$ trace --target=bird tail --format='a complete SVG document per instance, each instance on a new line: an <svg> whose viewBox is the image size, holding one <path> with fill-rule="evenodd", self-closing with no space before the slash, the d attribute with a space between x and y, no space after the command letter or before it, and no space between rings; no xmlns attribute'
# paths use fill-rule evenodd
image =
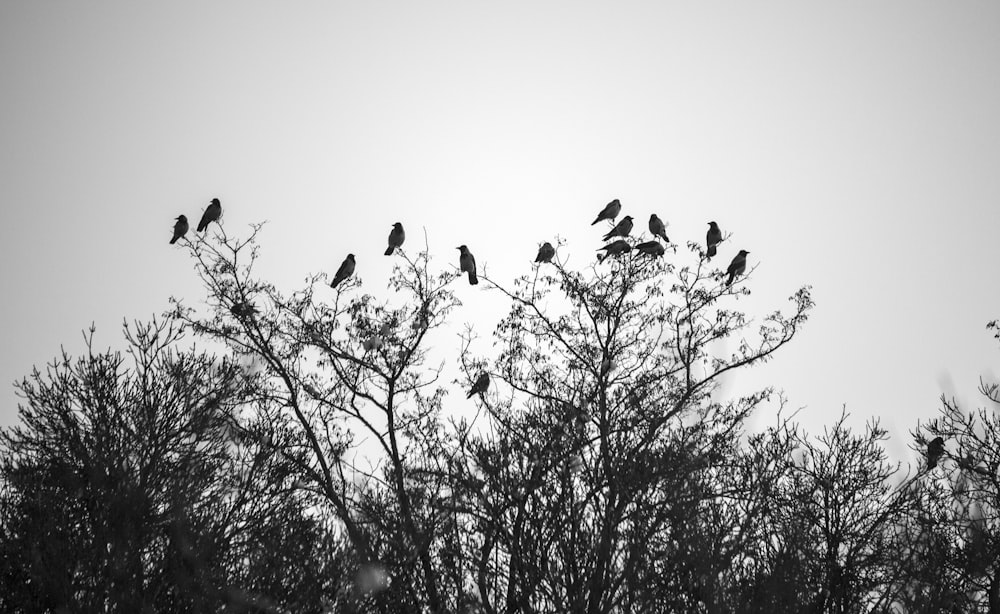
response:
<svg viewBox="0 0 1000 614"><path fill-rule="evenodd" d="M207 229L208 223L209 222L203 221L201 222L200 222L198 227L197 230L198 232L202 232Z"/></svg>
<svg viewBox="0 0 1000 614"><path fill-rule="evenodd" d="M475 271L474 270L470 270L469 272L468 270L468 276L470 285L474 285L478 284L478 278Z"/></svg>
<svg viewBox="0 0 1000 614"><path fill-rule="evenodd" d="M601 217L599 216L594 220L591 225L596 225L600 220L601 222Z"/></svg>
<svg viewBox="0 0 1000 614"><path fill-rule="evenodd" d="M391 256L395 248L394 246L389 246L385 252L384 253L385 256Z"/></svg>
<svg viewBox="0 0 1000 614"><path fill-rule="evenodd" d="M170 242L171 245L175 244L178 239L181 238L178 236L176 236L172 238Z"/></svg>
<svg viewBox="0 0 1000 614"><path fill-rule="evenodd" d="M735 275L735 273L730 273L727 280L726 285L727 288L731 286L733 282Z"/></svg>
<svg viewBox="0 0 1000 614"><path fill-rule="evenodd" d="M707 254L708 259L710 259L714 256L716 255L716 245L712 245L708 247Z"/></svg>
<svg viewBox="0 0 1000 614"><path fill-rule="evenodd" d="M467 395L467 399L471 399L476 393L477 392L473 389L474 390L470 390Z"/></svg>

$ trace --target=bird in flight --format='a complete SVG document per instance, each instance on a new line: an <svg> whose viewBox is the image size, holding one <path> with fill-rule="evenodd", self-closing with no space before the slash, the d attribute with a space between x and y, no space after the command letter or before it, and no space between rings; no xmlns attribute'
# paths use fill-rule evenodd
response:
<svg viewBox="0 0 1000 614"><path fill-rule="evenodd" d="M338 269L330 285L334 288L349 277L354 273L356 263L354 254L348 254L347 256Z"/></svg>
<svg viewBox="0 0 1000 614"><path fill-rule="evenodd" d="M198 232L202 232L206 230L208 226L211 222L216 222L220 219L222 211L220 199L214 197L204 212L197 229Z"/></svg>
<svg viewBox="0 0 1000 614"><path fill-rule="evenodd" d="M625 216L613 229L606 234L602 239L606 241L616 236L624 237L629 235L633 227L633 218L630 216Z"/></svg>
<svg viewBox="0 0 1000 614"><path fill-rule="evenodd" d="M742 275L745 271L746 267L746 257L749 252L745 250L740 250L734 258L727 269L728 278L726 282L727 287L731 286L736 276Z"/></svg>
<svg viewBox="0 0 1000 614"><path fill-rule="evenodd" d="M490 382L490 377L485 371L480 374L467 395L467 399L471 398L476 395L485 393L489 386Z"/></svg>
<svg viewBox="0 0 1000 614"><path fill-rule="evenodd" d="M555 250L551 243L545 241L539 248L535 261L537 263L542 263L551 262L551 261L555 254Z"/></svg>
<svg viewBox="0 0 1000 614"><path fill-rule="evenodd" d="M722 240L722 234L720 229L716 222L712 221L709 223L710 227L707 233L706 239L707 245L707 257L710 259L716 255L716 247Z"/></svg>
<svg viewBox="0 0 1000 614"><path fill-rule="evenodd" d="M185 215L181 215L177 217L173 230L173 236L170 242L171 245L177 243L175 242L185 235L189 229L189 224Z"/></svg>
<svg viewBox="0 0 1000 614"><path fill-rule="evenodd" d="M663 256L665 252L665 247L657 240L640 243L636 246L637 251L643 254L655 257Z"/></svg>
<svg viewBox="0 0 1000 614"><path fill-rule="evenodd" d="M594 225L603 220L613 221L617 217L621 210L621 204L619 199L615 199L607 204L592 223Z"/></svg>
<svg viewBox="0 0 1000 614"><path fill-rule="evenodd" d="M388 237L388 246L385 252L385 256L390 256L396 248L401 246L405 240L405 232L401 223L397 222L393 224L393 228Z"/></svg>
<svg viewBox="0 0 1000 614"><path fill-rule="evenodd" d="M652 214L649 220L648 225L650 232L655 236L660 237L667 243L669 243L669 239L666 234L665 229L665 224L656 214Z"/></svg>
<svg viewBox="0 0 1000 614"><path fill-rule="evenodd" d="M939 436L930 442L927 447L926 457L928 470L934 469L940 459L944 454L945 450L943 438Z"/></svg>
<svg viewBox="0 0 1000 614"><path fill-rule="evenodd" d="M470 285L474 285L478 284L478 279L476 273L476 265L474 257L469 250L466 245L462 245L456 248L460 250L460 270L463 272L467 272Z"/></svg>

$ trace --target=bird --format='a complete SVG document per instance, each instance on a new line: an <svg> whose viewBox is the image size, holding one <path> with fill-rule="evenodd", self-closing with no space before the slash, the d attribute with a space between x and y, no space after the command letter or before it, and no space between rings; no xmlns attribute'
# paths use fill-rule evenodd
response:
<svg viewBox="0 0 1000 614"><path fill-rule="evenodd" d="M231 313L237 317L252 317L258 313L258 311L252 303L248 302L237 302L232 305L230 309Z"/></svg>
<svg viewBox="0 0 1000 614"><path fill-rule="evenodd" d="M211 222L216 222L220 219L222 211L220 199L214 197L211 202L204 212L197 229L198 232L202 232L206 230L208 226Z"/></svg>
<svg viewBox="0 0 1000 614"><path fill-rule="evenodd" d="M463 272L467 272L470 285L474 285L478 284L478 279L476 273L476 265L474 257L469 250L466 245L462 245L456 248L460 250L460 270Z"/></svg>
<svg viewBox="0 0 1000 614"><path fill-rule="evenodd" d="M383 340L377 335L373 335L364 340L363 344L363 349L366 351L376 350L380 348L383 344Z"/></svg>
<svg viewBox="0 0 1000 614"><path fill-rule="evenodd" d="M388 247L383 255L390 256L396 248L401 246L405 240L405 232L401 223L397 222L393 224L393 228L388 237Z"/></svg>
<svg viewBox="0 0 1000 614"><path fill-rule="evenodd" d="M181 215L176 218L176 220L173 231L173 236L170 242L171 245L177 243L175 242L185 235L189 229L189 224L185 215Z"/></svg>
<svg viewBox="0 0 1000 614"><path fill-rule="evenodd" d="M537 263L542 263L551 262L551 261L555 254L555 250L551 243L545 241L539 248L535 261Z"/></svg>
<svg viewBox="0 0 1000 614"><path fill-rule="evenodd" d="M617 256L629 252L632 248L630 244L625 240L619 239L600 248L596 251L606 250L606 253L597 257L600 261L609 256Z"/></svg>
<svg viewBox="0 0 1000 614"><path fill-rule="evenodd" d="M354 254L349 253L338 269L330 285L334 288L354 273L356 263Z"/></svg>
<svg viewBox="0 0 1000 614"><path fill-rule="evenodd" d="M619 199L615 199L608 203L598 215L591 225L595 225L602 220L613 220L617 217L621 210L621 204Z"/></svg>
<svg viewBox="0 0 1000 614"><path fill-rule="evenodd" d="M928 470L934 469L945 451L944 440L941 436L937 437L928 444L926 456Z"/></svg>
<svg viewBox="0 0 1000 614"><path fill-rule="evenodd" d="M746 268L746 255L750 253L745 250L740 250L734 258L727 269L728 277L726 283L727 288L731 285L735 277L743 274Z"/></svg>
<svg viewBox="0 0 1000 614"><path fill-rule="evenodd" d="M488 389L490 382L490 378L487 372L482 372L478 377L467 395L467 399L471 398L477 394L482 394Z"/></svg>
<svg viewBox="0 0 1000 614"><path fill-rule="evenodd" d="M630 216L626 216L610 231L602 239L606 241L613 237L618 236L624 237L629 235L633 227L633 218Z"/></svg>
<svg viewBox="0 0 1000 614"><path fill-rule="evenodd" d="M716 245L722 241L722 233L716 222L713 221L709 222L710 227L707 233L706 239L707 245L707 257L710 259L716 255Z"/></svg>
<svg viewBox="0 0 1000 614"><path fill-rule="evenodd" d="M654 240L641 243L635 246L638 251L643 254L655 257L663 256L665 252L665 247L659 242Z"/></svg>
<svg viewBox="0 0 1000 614"><path fill-rule="evenodd" d="M661 219L656 214L652 214L649 219L648 226L651 233L655 236L661 237L666 243L669 243L669 239L666 234L665 229L665 225Z"/></svg>

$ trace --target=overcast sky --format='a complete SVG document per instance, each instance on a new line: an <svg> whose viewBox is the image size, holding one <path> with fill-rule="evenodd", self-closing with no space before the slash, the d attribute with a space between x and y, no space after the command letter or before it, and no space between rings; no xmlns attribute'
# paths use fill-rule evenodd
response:
<svg viewBox="0 0 1000 614"><path fill-rule="evenodd" d="M120 321L163 313L172 294L196 305L204 297L184 250L167 245L174 217L184 212L194 225L212 196L221 198L230 234L264 219L262 272L290 291L311 271L333 271L347 252L354 252L367 291L383 293L391 261L381 255L391 223L404 222L412 249L425 228L437 267L457 265L456 245L466 242L493 278L510 280L527 271L539 241L566 238L572 265L584 265L600 242L592 218L613 197L642 225L654 211L667 221L673 241L703 240L707 221L716 220L734 238L719 254L727 261L739 247L751 251L753 303L778 308L802 284L813 284L817 308L798 339L744 381L782 387L810 431L832 421L845 403L859 424L876 415L897 434L891 449L905 455L906 431L935 413L942 390L978 405L978 376L996 374L1000 349L984 325L1000 315L1000 3L992 2L514 2L190 3L7 1L0 3L0 267L3 283L0 425L17 417L12 382L58 354L61 344L73 354L83 350L81 330L96 322L98 347L120 346ZM476 324L487 339L502 305L494 292L457 285L464 306L455 320Z"/></svg>

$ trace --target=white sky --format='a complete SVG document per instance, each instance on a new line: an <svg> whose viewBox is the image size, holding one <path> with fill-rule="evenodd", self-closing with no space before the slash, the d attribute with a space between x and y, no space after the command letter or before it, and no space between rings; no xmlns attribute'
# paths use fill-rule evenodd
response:
<svg viewBox="0 0 1000 614"><path fill-rule="evenodd" d="M906 431L935 413L943 388L976 405L978 376L995 372L999 348L983 326L1000 315L997 233L1000 228L1000 4L993 2L805 2L486 3L480 2L228 3L34 2L0 2L0 269L3 281L0 425L15 420L14 381L57 354L61 343L73 354L83 350L81 330L96 321L98 346L120 345L120 321L162 313L171 294L198 303L204 296L184 252L167 245L174 216L184 212L194 226L211 197L221 198L230 234L266 219L262 271L288 290L314 270L333 272L347 252L355 252L366 290L381 294L391 261L381 255L391 223L403 221L413 250L425 226L438 266L457 264L456 244L467 243L491 276L509 280L527 270L539 242L563 236L577 265L592 257L601 236L589 224L603 205L617 196L642 229L653 211L669 222L673 241L703 240L708 219L735 235L719 254L724 265L739 248L751 250L753 304L779 308L800 284L813 284L817 308L798 340L736 385L770 383L784 389L810 431L832 421L845 403L858 424L875 415L898 434L891 448L906 455ZM495 294L458 285L465 306L456 321L472 321L487 338L502 305Z"/></svg>

